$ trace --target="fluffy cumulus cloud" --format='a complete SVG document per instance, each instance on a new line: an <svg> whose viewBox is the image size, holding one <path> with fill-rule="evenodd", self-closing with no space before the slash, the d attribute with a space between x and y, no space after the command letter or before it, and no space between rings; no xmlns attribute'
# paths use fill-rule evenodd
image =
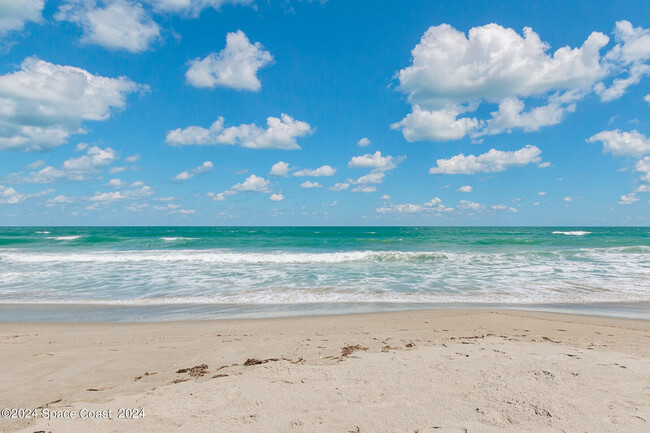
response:
<svg viewBox="0 0 650 433"><path fill-rule="evenodd" d="M341 182L337 183L330 188L330 190L335 191L342 191L347 189L350 187L350 183L346 182Z"/></svg>
<svg viewBox="0 0 650 433"><path fill-rule="evenodd" d="M641 180L645 182L650 183L650 157L647 156L637 162L635 166L635 170L638 172L643 173L642 175L642 179Z"/></svg>
<svg viewBox="0 0 650 433"><path fill-rule="evenodd" d="M235 184L231 189L232 191L241 192L268 192L270 181L263 178L255 175L250 175L244 182Z"/></svg>
<svg viewBox="0 0 650 433"><path fill-rule="evenodd" d="M253 174L251 175L243 181L232 186L229 190L219 193L209 192L207 195L215 201L223 201L228 197L241 192L256 193L266 193L274 195L277 199L283 195L279 194L272 194L270 187L271 182L265 178ZM281 200L272 200L276 202Z"/></svg>
<svg viewBox="0 0 650 433"><path fill-rule="evenodd" d="M111 164L119 159L118 152L110 147L102 148L95 146L86 149L86 153L79 157L70 158L64 161L59 168L49 165L42 168L40 164L32 171L26 174L22 172L14 173L8 176L6 180L13 183L41 183L45 184L66 181L81 181L90 179L93 175L103 168Z"/></svg>
<svg viewBox="0 0 650 433"><path fill-rule="evenodd" d="M57 65L35 58L27 58L22 62L20 70L0 76L0 150L42 150L55 147L65 142L71 134L84 132L82 126L83 120L100 121L108 119L114 111L125 108L128 94L145 88L124 77L116 78L109 78L93 74L81 68Z"/></svg>
<svg viewBox="0 0 650 433"><path fill-rule="evenodd" d="M588 142L602 142L603 146L603 152L612 154L615 156L641 156L650 153L650 139L635 130L628 132L623 132L617 129L613 130L603 131L592 136L588 140Z"/></svg>
<svg viewBox="0 0 650 433"><path fill-rule="evenodd" d="M329 165L324 165L316 169L304 169L294 172L293 175L299 177L309 176L312 177L318 177L331 176L335 174L337 170Z"/></svg>
<svg viewBox="0 0 650 433"><path fill-rule="evenodd" d="M141 52L147 50L160 36L160 27L151 17L140 2L125 0L106 0L99 2L92 0L67 0L59 9L55 16L57 20L74 22L82 28L83 34L81 41L85 43L94 44L110 49L125 50L131 52Z"/></svg>
<svg viewBox="0 0 650 433"><path fill-rule="evenodd" d="M279 161L279 162L273 165L270 172L269 171L269 175L274 176L284 177L288 176L288 173L290 169L289 164L283 161Z"/></svg>
<svg viewBox="0 0 650 433"><path fill-rule="evenodd" d="M258 70L272 63L274 57L258 42L252 44L242 30L236 32L227 34L226 41L226 47L218 53L213 53L202 59L193 60L186 74L187 81L193 86L213 88L218 86L233 88L239 90L259 91L262 87L257 75Z"/></svg>
<svg viewBox="0 0 650 433"><path fill-rule="evenodd" d="M245 148L266 149L275 149L292 150L301 148L296 139L310 134L314 131L308 123L296 120L287 114L281 114L281 118L267 117L267 128L260 128L254 123L228 127L224 127L224 118L220 117L208 128L197 126L190 126L182 129L178 128L167 133L166 142L173 146L196 145L238 145Z"/></svg>
<svg viewBox="0 0 650 433"><path fill-rule="evenodd" d="M627 87L638 82L641 77L649 73L646 63L650 58L648 30L633 27L629 22L621 21L616 24L615 36L617 44L603 56L600 51L609 43L609 38L601 32L593 32L580 47L561 47L553 52L532 28L524 28L522 33L494 24L471 28L467 35L447 24L430 27L412 51L412 64L397 73L398 90L406 94L413 111L401 121L393 124L392 128L400 130L408 141L428 140L443 141L507 132L515 128L531 131L559 123L576 108L576 102L595 90L605 100L621 96ZM489 118L480 119L474 114L482 103L497 105ZM608 88L602 81L626 72L627 78L616 78ZM526 98L536 98L542 102L533 108L527 107Z"/></svg>
<svg viewBox="0 0 650 433"><path fill-rule="evenodd" d="M321 188L322 186L323 185L317 182L307 181L304 182L299 185L301 186L299 187L307 189L317 188Z"/></svg>
<svg viewBox="0 0 650 433"><path fill-rule="evenodd" d="M271 194L269 198L272 201L280 201L284 200L284 196L280 193L273 193L275 194Z"/></svg>
<svg viewBox="0 0 650 433"><path fill-rule="evenodd" d="M205 161L197 167L190 170L184 171L174 176L173 180L180 181L188 180L192 178L197 174L204 174L214 169L213 163L210 161Z"/></svg>
<svg viewBox="0 0 650 433"><path fill-rule="evenodd" d="M428 171L432 174L472 174L482 172L500 172L505 170L510 167L520 167L532 163L537 163L541 161L541 150L535 146L528 145L516 151L503 151L492 149L485 153L477 156L460 154L448 159L437 159L437 165Z"/></svg>
<svg viewBox="0 0 650 433"><path fill-rule="evenodd" d="M366 137L362 137L357 143L358 146L363 147L367 147L372 142Z"/></svg>
<svg viewBox="0 0 650 433"><path fill-rule="evenodd" d="M385 171L395 168L399 161L400 160L391 156L382 156L381 151L376 151L375 153L352 157L348 164L348 167L353 168L370 168L374 170Z"/></svg>
<svg viewBox="0 0 650 433"><path fill-rule="evenodd" d="M402 121L392 124L391 128L401 130L406 140L411 142L424 140L439 141L444 141L461 139L471 131L475 130L479 124L477 118L456 118L460 113L459 109L455 107L448 107L433 111L424 110L418 105L414 105L412 112L407 115Z"/></svg>
<svg viewBox="0 0 650 433"><path fill-rule="evenodd" d="M473 187L468 185L464 185L466 186L462 186L457 189L458 192L470 193L473 191Z"/></svg>
<svg viewBox="0 0 650 433"><path fill-rule="evenodd" d="M616 23L615 31L614 32L616 44L612 50L606 54L605 60L609 63L609 68L617 72L621 71L626 74L622 77L615 78L610 86L606 87L603 83L599 83L596 87L596 91L603 101L607 101L619 98L624 94L630 86L638 84L643 77L650 74L650 65L646 64L650 58L650 30L639 27L636 28L628 21L623 20Z"/></svg>
<svg viewBox="0 0 650 433"><path fill-rule="evenodd" d="M25 200L26 196L17 192L14 188L4 186L0 185L0 204L16 204L21 202Z"/></svg>
<svg viewBox="0 0 650 433"><path fill-rule="evenodd" d="M42 12L45 4L45 0L2 0L0 3L0 41L11 32L23 30L27 22L38 22L42 20Z"/></svg>
<svg viewBox="0 0 650 433"><path fill-rule="evenodd" d="M371 169L370 172L362 176L355 180L350 178L345 182L335 184L330 190L339 191L346 189L351 185L356 185L351 192L358 192L369 193L374 192L378 189L374 185L381 184L387 172L395 168L405 157L382 156L381 151L352 157L348 164L348 168L362 168Z"/></svg>
<svg viewBox="0 0 650 433"><path fill-rule="evenodd" d="M0 204L17 204L29 199L37 197L43 197L49 195L55 191L53 189L49 189L36 193L29 194L21 193L11 187L0 185Z"/></svg>

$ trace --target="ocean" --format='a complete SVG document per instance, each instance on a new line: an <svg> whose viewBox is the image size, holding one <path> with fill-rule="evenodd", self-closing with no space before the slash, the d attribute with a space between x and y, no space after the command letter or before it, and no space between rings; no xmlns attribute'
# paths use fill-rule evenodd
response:
<svg viewBox="0 0 650 433"><path fill-rule="evenodd" d="M155 320L226 317L243 317L357 311L377 311L435 306L519 306L560 310L590 306L624 316L650 316L647 307L650 297L650 228L646 227L5 227L0 229L0 320Z"/></svg>

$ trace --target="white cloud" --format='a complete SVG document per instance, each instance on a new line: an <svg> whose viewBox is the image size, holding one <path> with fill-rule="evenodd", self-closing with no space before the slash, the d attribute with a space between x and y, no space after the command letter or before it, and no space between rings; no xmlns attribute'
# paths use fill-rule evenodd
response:
<svg viewBox="0 0 650 433"><path fill-rule="evenodd" d="M246 178L244 182L235 184L231 189L232 191L243 192L268 192L270 181L256 175L252 175Z"/></svg>
<svg viewBox="0 0 650 433"><path fill-rule="evenodd" d="M344 182L339 182L341 183L337 183L330 188L330 190L335 191L340 191L348 189L350 187L350 183Z"/></svg>
<svg viewBox="0 0 650 433"><path fill-rule="evenodd" d="M474 211L479 210L484 208L485 207L481 204L477 203L466 200L460 200L458 206L456 207L460 210L470 210Z"/></svg>
<svg viewBox="0 0 650 433"><path fill-rule="evenodd" d="M59 9L54 18L61 21L68 21L78 24L83 30L81 41L85 43L94 44L110 49L124 50L135 53L147 50L160 36L160 27L152 19L149 13L143 8L142 4L128 0L103 0L100 7L96 0L68 0Z"/></svg>
<svg viewBox="0 0 650 433"><path fill-rule="evenodd" d="M201 165L188 171L184 171L173 177L173 180L180 181L188 180L194 177L195 174L199 174L199 175L207 173L213 169L213 163L210 161L204 161Z"/></svg>
<svg viewBox="0 0 650 433"><path fill-rule="evenodd" d="M228 197L237 193L234 191L229 190L221 193L208 192L207 195L209 197L213 200L216 201L223 201Z"/></svg>
<svg viewBox="0 0 650 433"><path fill-rule="evenodd" d="M398 89L407 95L412 111L403 120L392 125L393 129L399 129L408 141L425 140L442 141L459 139L468 135L476 137L486 134L497 134L519 128L525 131L535 131L543 127L560 123L568 113L574 111L576 102L595 90L604 101L620 97L630 85L638 83L643 76L650 74L650 66L646 64L650 57L650 30L635 28L627 21L619 21L616 25L616 46L603 57L599 53L609 42L609 37L599 32L593 32L579 48L563 47L551 53L550 48L531 28L525 27L521 35L512 29L493 24L471 28L467 35L446 24L430 27L412 51L412 64L397 73ZM484 119L471 116L482 103L497 104L499 109L491 113L491 117ZM609 89L600 81L611 76L616 76L627 71L627 77L616 77ZM541 105L527 109L524 98L540 98Z"/></svg>
<svg viewBox="0 0 650 433"><path fill-rule="evenodd" d="M194 171L192 172L199 174L204 174L212 170L214 166L212 162L210 161L204 161L201 165L192 170Z"/></svg>
<svg viewBox="0 0 650 433"><path fill-rule="evenodd" d="M16 204L21 202L25 200L26 196L17 192L14 188L4 186L0 185L0 204Z"/></svg>
<svg viewBox="0 0 650 433"><path fill-rule="evenodd" d="M223 5L245 5L252 4L255 0L147 0L157 11L162 12L182 13L194 17L198 17L202 10L208 8L212 8L219 11Z"/></svg>
<svg viewBox="0 0 650 433"><path fill-rule="evenodd" d="M523 101L517 98L504 98L499 104L497 112L491 112L492 119L487 120L485 130L476 136L485 134L492 135L499 134L503 132L510 132L515 128L520 128L527 132L536 131L545 126L549 126L558 124L562 122L566 113L575 111L575 104L570 104L566 105L559 101L555 101L551 100L547 105L537 107L525 112L525 105Z"/></svg>
<svg viewBox="0 0 650 433"><path fill-rule="evenodd" d="M157 205L152 207L152 209L160 211L171 210L176 210L180 208L180 205L169 203L163 206L161 206Z"/></svg>
<svg viewBox="0 0 650 433"><path fill-rule="evenodd" d="M635 191L636 192L641 192L645 193L650 192L650 185L644 184L643 185L639 185Z"/></svg>
<svg viewBox="0 0 650 433"><path fill-rule="evenodd" d="M377 190L375 186L359 185L350 190L353 192L369 193L376 192L376 190Z"/></svg>
<svg viewBox="0 0 650 433"><path fill-rule="evenodd" d="M518 210L512 207L507 206L503 204L498 204L500 205L493 205L489 208L493 211L506 211L516 213L518 212Z"/></svg>
<svg viewBox="0 0 650 433"><path fill-rule="evenodd" d="M623 194L620 198L619 204L624 205L628 205L633 203L639 200L639 199L634 192L624 195Z"/></svg>
<svg viewBox="0 0 650 433"><path fill-rule="evenodd" d="M33 171L26 175L21 172L9 175L6 179L15 183L52 183L60 181L80 181L89 179L90 175L118 160L118 155L116 151L109 147L102 149L96 146L87 149L86 154L77 158L71 158L63 162L60 169L51 166L47 166L37 171Z"/></svg>
<svg viewBox="0 0 650 433"><path fill-rule="evenodd" d="M359 185L352 189L353 192L372 192L376 191L376 187L367 185L372 184L381 184L387 172L395 168L405 157L396 158L392 156L382 156L380 151L377 151L373 154L368 154L352 157L348 164L349 168L371 168L370 173L360 177L356 180L348 178L346 183L337 184L331 189L336 190L346 189L351 184ZM338 186L339 189L334 189Z"/></svg>
<svg viewBox="0 0 650 433"><path fill-rule="evenodd" d="M117 152L109 147L102 149L96 146L93 146L87 150L86 154L78 158L71 158L63 162L62 167L64 170L86 172L91 172L115 162L118 158Z"/></svg>
<svg viewBox="0 0 650 433"><path fill-rule="evenodd" d="M370 168L385 171L390 170L396 167L396 162L393 156L382 156L381 151L377 151L373 154L367 154L360 156L356 156L352 157L348 164L348 167L353 168Z"/></svg>
<svg viewBox="0 0 650 433"><path fill-rule="evenodd" d="M102 121L108 119L113 111L125 108L127 95L145 88L124 77L110 78L94 75L83 69L70 66L57 65L35 58L26 58L21 65L21 70L0 76L0 150L17 150L38 151L55 147L65 142L70 135L85 132L80 126L84 120Z"/></svg>
<svg viewBox="0 0 650 433"><path fill-rule="evenodd" d="M647 156L637 162L635 166L635 170L638 172L645 173L642 177L642 180L646 182L650 183L650 157Z"/></svg>
<svg viewBox="0 0 650 433"><path fill-rule="evenodd" d="M394 212L403 213L420 213L423 209L422 205L405 203L406 204L402 204L385 206L376 209L377 212L382 213Z"/></svg>
<svg viewBox="0 0 650 433"><path fill-rule="evenodd" d="M573 200L574 199L570 196L566 196L568 197L564 197L563 200L563 201L568 202L572 202Z"/></svg>
<svg viewBox="0 0 650 433"><path fill-rule="evenodd" d="M608 36L594 31L580 48L562 47L551 55L546 54L549 48L530 27L524 28L523 37L514 30L494 24L471 28L468 36L445 23L428 29L412 52L412 65L398 72L400 90L407 94L410 102L432 109L439 109L450 104L455 105L482 99L498 101L505 97L540 95L550 91L587 87L606 73L599 63L599 50L608 43Z"/></svg>
<svg viewBox="0 0 650 433"><path fill-rule="evenodd" d="M547 195L547 192L542 191L538 192L539 197L540 196L544 196Z"/></svg>
<svg viewBox="0 0 650 433"><path fill-rule="evenodd" d="M309 189L314 188L321 188L323 185L317 182L306 181L302 183L301 182L300 187L303 188Z"/></svg>
<svg viewBox="0 0 650 433"><path fill-rule="evenodd" d="M449 159L437 159L437 167L432 167L428 172L432 174L472 174L480 172L500 172L510 167L520 167L531 163L535 163L541 161L541 150L535 146L528 145L516 151L500 151L495 149L491 149L486 153L477 156L473 155L466 156L463 154L456 155Z"/></svg>
<svg viewBox="0 0 650 433"><path fill-rule="evenodd" d="M149 197L154 194L153 190L148 185L144 185L139 188L128 190L123 190L108 192L97 192L86 200L93 202L110 202L124 200L140 200Z"/></svg>
<svg viewBox="0 0 650 433"><path fill-rule="evenodd" d="M288 163L281 161L279 161L279 162L273 165L270 172L269 171L269 175L274 176L286 177L287 176L290 169Z"/></svg>
<svg viewBox="0 0 650 433"><path fill-rule="evenodd" d="M133 163L139 161L141 158L142 157L138 154L134 154L136 155L132 155L125 158L125 162L129 163Z"/></svg>
<svg viewBox="0 0 650 433"><path fill-rule="evenodd" d="M184 171L180 173L173 177L173 180L180 181L188 180L194 177L194 174L188 172L188 171Z"/></svg>
<svg viewBox="0 0 650 433"><path fill-rule="evenodd" d="M389 200L391 199L390 195L382 195L380 198L380 199L385 200Z"/></svg>
<svg viewBox="0 0 650 433"><path fill-rule="evenodd" d="M385 172L372 171L372 172L366 175L359 177L356 181L350 180L351 183L358 184L381 184L385 176Z"/></svg>
<svg viewBox="0 0 650 433"><path fill-rule="evenodd" d="M132 203L126 207L126 210L133 212L140 212L144 210L144 209L148 207L148 204L146 203Z"/></svg>
<svg viewBox="0 0 650 433"><path fill-rule="evenodd" d="M603 152L607 153L611 153L616 156L639 156L650 153L650 139L644 135L635 130L628 132L622 132L617 129L615 130L603 131L592 136L586 141L591 142L599 141L603 143Z"/></svg>
<svg viewBox="0 0 650 433"><path fill-rule="evenodd" d="M235 126L224 128L224 120L222 116L207 129L199 126L190 126L183 129L178 128L169 132L166 138L167 143L174 146L193 145L215 145L219 144L230 145L238 145L245 148L268 149L282 149L287 150L300 149L296 139L310 134L314 131L308 123L296 120L287 114L281 114L281 118L267 117L267 129L260 128L254 123Z"/></svg>
<svg viewBox="0 0 650 433"><path fill-rule="evenodd" d="M0 40L10 32L23 30L26 22L40 22L42 19L42 13L44 6L45 0L4 0L0 2Z"/></svg>
<svg viewBox="0 0 650 433"><path fill-rule="evenodd" d="M308 176L313 177L320 177L331 176L335 174L337 170L329 165L325 165L315 169L303 169L293 173L293 176L300 177Z"/></svg>
<svg viewBox="0 0 650 433"><path fill-rule="evenodd" d="M109 186L117 188L122 188L128 185L128 182L126 182L116 178L113 178L115 179L111 179L108 183L107 186Z"/></svg>
<svg viewBox="0 0 650 433"><path fill-rule="evenodd" d="M37 169L46 165L46 161L44 160L38 160L31 163L27 166L28 168L33 170Z"/></svg>
<svg viewBox="0 0 650 433"><path fill-rule="evenodd" d="M238 183L234 185L228 190L221 193L210 192L206 195L216 201L223 201L228 197L236 194L240 192L265 193L271 193L270 188L270 181L265 179L261 176L251 175L243 181L245 182Z"/></svg>
<svg viewBox="0 0 650 433"><path fill-rule="evenodd" d="M271 194L269 198L272 201L280 201L284 200L284 196L282 194L278 193L273 193L275 194Z"/></svg>
<svg viewBox="0 0 650 433"><path fill-rule="evenodd" d="M551 166L551 163L547 161L548 162L543 162L538 164L538 168L547 168Z"/></svg>
<svg viewBox="0 0 650 433"><path fill-rule="evenodd" d="M63 195L59 195L47 201L48 205L57 205L70 204L75 202L75 198Z"/></svg>
<svg viewBox="0 0 650 433"><path fill-rule="evenodd" d="M462 186L457 189L458 192L470 193L473 191L473 187L468 185L464 185L466 186Z"/></svg>
<svg viewBox="0 0 650 433"><path fill-rule="evenodd" d="M55 190L51 189L46 190L36 193L30 194L26 194L20 193L13 188L0 185L0 204L17 204L34 197L42 197L50 194Z"/></svg>
<svg viewBox="0 0 650 433"><path fill-rule="evenodd" d="M236 33L228 33L226 37L226 47L218 53L213 53L202 59L195 59L190 63L190 67L185 75L188 82L195 87L227 87L239 90L259 91L262 87L257 75L258 70L272 63L273 59L272 55L258 42L251 44L248 38L240 29Z"/></svg>
<svg viewBox="0 0 650 433"><path fill-rule="evenodd" d="M617 21L614 33L617 44L608 52L605 58L610 68L617 72L622 71L627 73L626 77L614 79L610 87L607 89L603 83L597 84L596 91L604 102L619 98L626 93L627 88L640 82L643 77L650 74L650 66L644 63L650 60L650 30L639 27L635 28L628 20Z"/></svg>
<svg viewBox="0 0 650 433"><path fill-rule="evenodd" d="M393 212L402 213L412 213L430 212L439 214L451 212L455 209L443 205L441 198L436 197L431 200L421 205L408 203L398 204L391 204L385 205L376 209L376 212L384 214Z"/></svg>
<svg viewBox="0 0 650 433"><path fill-rule="evenodd" d="M392 124L390 128L401 130L406 140L410 142L423 140L440 141L456 140L462 138L469 133L477 129L479 125L479 121L475 118L456 118L461 112L456 108L447 108L434 111L423 110L419 105L415 105L412 112L407 115L403 120Z"/></svg>
<svg viewBox="0 0 650 433"><path fill-rule="evenodd" d="M645 96L644 99L646 102L650 104L650 94L649 94Z"/></svg>
<svg viewBox="0 0 650 433"><path fill-rule="evenodd" d="M362 137L357 143L357 145L361 147L365 147L367 146L372 142L366 137Z"/></svg>

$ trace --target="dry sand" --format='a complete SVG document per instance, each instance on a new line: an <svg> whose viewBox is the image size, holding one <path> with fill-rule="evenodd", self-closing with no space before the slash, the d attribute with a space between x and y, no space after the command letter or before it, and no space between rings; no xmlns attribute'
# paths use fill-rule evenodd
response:
<svg viewBox="0 0 650 433"><path fill-rule="evenodd" d="M41 408L37 419L0 419L0 432L311 432L412 432L650 432L650 322L531 312L470 310L432 310L426 311L301 318L129 324L0 323L0 408ZM53 411L111 410L111 419L40 419L46 408ZM119 408L133 408L144 411L144 418L118 419Z"/></svg>

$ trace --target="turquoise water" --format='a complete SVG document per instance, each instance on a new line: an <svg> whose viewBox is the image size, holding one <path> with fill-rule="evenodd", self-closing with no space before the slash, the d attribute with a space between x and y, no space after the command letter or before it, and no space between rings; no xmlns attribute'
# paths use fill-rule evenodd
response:
<svg viewBox="0 0 650 433"><path fill-rule="evenodd" d="M650 228L492 227L168 227L0 227L0 304L53 304L143 306L194 305L249 306L251 311L275 305L279 309L311 304L333 305L342 304L367 305L392 304L413 305L438 303L506 304L613 303L650 301Z"/></svg>

